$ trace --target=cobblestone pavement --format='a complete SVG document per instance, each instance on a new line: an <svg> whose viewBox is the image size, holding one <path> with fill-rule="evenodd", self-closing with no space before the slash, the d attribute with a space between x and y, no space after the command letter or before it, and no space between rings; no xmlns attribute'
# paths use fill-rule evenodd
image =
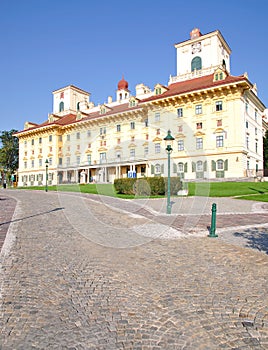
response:
<svg viewBox="0 0 268 350"><path fill-rule="evenodd" d="M160 349L268 349L268 251L265 204L253 204L248 209L240 203L239 214L233 215L233 210L221 212L220 207L217 219L220 234L218 239L208 237L206 227L209 223L209 212L203 211L194 215L187 214L167 216L157 202L132 202L75 194L66 194L8 190L0 192L0 203L2 227L10 220L10 214L4 217L3 212L9 211L7 203L18 203L0 256L1 270L0 280L1 284L0 350L17 349Z"/></svg>

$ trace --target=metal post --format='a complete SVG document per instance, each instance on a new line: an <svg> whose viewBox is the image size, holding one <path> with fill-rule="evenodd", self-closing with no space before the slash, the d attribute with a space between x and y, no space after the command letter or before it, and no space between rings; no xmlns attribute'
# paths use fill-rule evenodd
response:
<svg viewBox="0 0 268 350"><path fill-rule="evenodd" d="M171 209L170 192L170 152L169 150L167 151L168 155L168 177L167 181L168 179L167 186L167 214L171 214Z"/></svg>
<svg viewBox="0 0 268 350"><path fill-rule="evenodd" d="M45 187L45 191L48 192L48 163L46 160L46 180Z"/></svg>
<svg viewBox="0 0 268 350"><path fill-rule="evenodd" d="M212 206L212 210L211 208L212 213L211 220L211 224L209 237L219 237L217 236L219 235L215 234L216 230L216 211L217 211L216 207L216 203L213 203Z"/></svg>

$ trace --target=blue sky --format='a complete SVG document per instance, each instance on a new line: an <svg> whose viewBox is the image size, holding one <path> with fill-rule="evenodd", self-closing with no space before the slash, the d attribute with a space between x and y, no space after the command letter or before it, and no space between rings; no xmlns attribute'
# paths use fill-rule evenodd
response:
<svg viewBox="0 0 268 350"><path fill-rule="evenodd" d="M231 75L239 75L248 72L250 82L257 83L259 98L268 106L268 95L267 42L268 34L267 17L268 5L267 0L201 1L193 0L188 2L179 0L154 1L148 0L125 1L59 0L0 0L0 45L1 49L0 68L0 90L1 116L0 131L13 129L22 130L25 121L40 123L47 119L47 115L52 112L52 91L70 84L77 86L91 93L91 99L95 104L105 102L110 94L114 99L118 81L123 75L129 83L129 88L134 95L136 84L143 83L153 88L156 83L167 84L170 75L176 75L176 55L174 44L189 39L189 32L197 26L203 34L219 29L232 50L231 59Z"/></svg>

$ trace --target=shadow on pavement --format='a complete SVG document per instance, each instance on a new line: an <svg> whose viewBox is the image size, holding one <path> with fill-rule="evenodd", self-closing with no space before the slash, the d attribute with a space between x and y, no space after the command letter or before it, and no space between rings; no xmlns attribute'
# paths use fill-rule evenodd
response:
<svg viewBox="0 0 268 350"><path fill-rule="evenodd" d="M264 252L268 255L268 233L266 232L260 231L260 230L256 228L251 228L253 229L247 229L242 232L235 232L233 235L236 237L240 237L245 239L247 243L246 242L246 247L252 248Z"/></svg>
<svg viewBox="0 0 268 350"><path fill-rule="evenodd" d="M24 220L30 218L42 215L51 213L57 211L65 209L63 208L65 207L61 207L57 208L44 212L28 216L21 218L0 223L0 226L16 222Z"/></svg>

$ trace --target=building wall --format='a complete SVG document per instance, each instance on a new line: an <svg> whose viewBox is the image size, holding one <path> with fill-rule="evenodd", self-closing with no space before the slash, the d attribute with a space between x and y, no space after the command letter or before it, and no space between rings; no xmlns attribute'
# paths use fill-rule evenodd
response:
<svg viewBox="0 0 268 350"><path fill-rule="evenodd" d="M224 78L221 86L208 86L199 92L191 82L192 91L164 98L158 90L168 91L173 82L187 82L194 78L191 74L191 60L198 55L202 58L202 68L198 73L201 78L219 71L225 76L230 70L230 58L231 50L218 30L203 36L199 34L189 40L175 45L177 52L177 76L171 78L168 86L157 84L153 92L143 84L136 85L136 98L130 95L127 82L122 79L127 98L122 101L118 98L119 88L115 102L109 97L108 102L100 106L96 106L91 102L89 93L71 85L53 92L53 114L49 116L48 122L38 126L32 123L25 123L25 130L19 133L19 186L28 185L44 185L46 180L46 170L45 161L48 160L48 184L55 184L67 182L87 182L92 181L113 182L115 178L128 177L128 171L136 171L138 177L147 176L167 176L167 157L164 139L170 129L174 139L171 160L171 176L179 176L187 180L226 178L227 179L255 177L262 168L262 117L264 108L249 80L241 87L237 84L224 84ZM68 124L59 122L71 113L77 119ZM137 100L136 109L126 103ZM62 112L59 108L61 102L65 103ZM125 104L125 110L115 109ZM226 65L226 69L221 65L224 58ZM114 109L118 111L114 113L108 112ZM77 106L80 101L79 112Z"/></svg>

